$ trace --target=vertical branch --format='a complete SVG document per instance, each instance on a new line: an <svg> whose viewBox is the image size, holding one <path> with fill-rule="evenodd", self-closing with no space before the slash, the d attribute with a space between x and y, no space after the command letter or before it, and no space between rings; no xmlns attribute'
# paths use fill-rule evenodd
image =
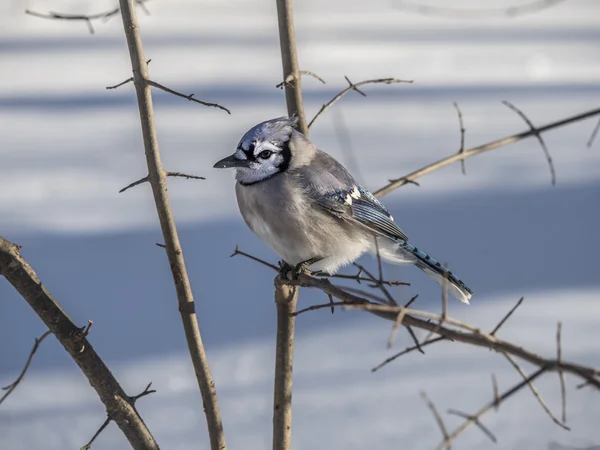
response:
<svg viewBox="0 0 600 450"><path fill-rule="evenodd" d="M153 106L148 76L148 70L135 10L135 0L120 0L121 13L131 60L141 122L144 145L148 169L148 178L151 185L175 286L184 329L190 354L203 400L203 404L206 415L212 450L224 450L226 447L215 387L208 364L195 312L195 305L179 239L167 192L166 174L162 166L153 114Z"/></svg>
<svg viewBox="0 0 600 450"><path fill-rule="evenodd" d="M276 363L274 389L273 441L273 450L289 450L291 445L292 405L293 354L294 350L295 313L298 296L298 287L287 285L278 276L275 280L275 301L277 309L277 330Z"/></svg>
<svg viewBox="0 0 600 450"><path fill-rule="evenodd" d="M307 136L308 132L303 105L300 74L297 57L293 16L292 0L276 0L277 5L280 43L283 69L283 79L286 80L291 74L292 78L289 83L284 83L285 89L287 107L289 116L296 115L299 119L299 129L303 134Z"/></svg>
<svg viewBox="0 0 600 450"><path fill-rule="evenodd" d="M277 328L276 361L274 387L273 432L273 450L289 450L291 445L293 355L296 305L298 296L298 288L287 284L279 277L275 277L275 300L277 308ZM278 17L280 45L284 80L292 79L284 83L288 115L299 117L298 130L308 137L308 132L303 105L300 74L297 57L293 15L292 0L276 0Z"/></svg>

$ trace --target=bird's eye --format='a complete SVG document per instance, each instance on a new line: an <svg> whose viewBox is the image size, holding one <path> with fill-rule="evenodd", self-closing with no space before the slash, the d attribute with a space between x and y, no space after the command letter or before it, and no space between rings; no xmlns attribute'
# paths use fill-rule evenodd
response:
<svg viewBox="0 0 600 450"><path fill-rule="evenodd" d="M268 150L262 150L264 151L260 152L259 157L262 159L266 159L270 158L270 157L273 153L272 151Z"/></svg>

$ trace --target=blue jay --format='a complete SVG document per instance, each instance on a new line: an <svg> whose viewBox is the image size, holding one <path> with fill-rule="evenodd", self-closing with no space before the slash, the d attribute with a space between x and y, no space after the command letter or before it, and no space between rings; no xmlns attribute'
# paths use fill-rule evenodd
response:
<svg viewBox="0 0 600 450"><path fill-rule="evenodd" d="M341 267L354 261L365 252L379 253L382 259L395 263L405 262L414 264L442 286L447 285L448 292L466 304L473 293L462 281L437 261L408 242L406 234L399 228L386 208L368 191L357 183L345 167L328 154L316 148L297 128L298 118L280 117L260 123L246 132L239 143L235 153L217 162L214 168L236 168L236 193L239 209L247 225L288 264L294 266L305 265L310 271L321 271L333 274Z"/></svg>

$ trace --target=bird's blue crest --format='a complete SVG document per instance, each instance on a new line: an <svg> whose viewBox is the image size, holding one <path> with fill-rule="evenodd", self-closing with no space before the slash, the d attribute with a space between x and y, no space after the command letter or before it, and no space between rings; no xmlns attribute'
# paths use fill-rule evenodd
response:
<svg viewBox="0 0 600 450"><path fill-rule="evenodd" d="M297 127L299 119L296 117L291 117L283 116L277 118L271 119L263 122L256 125L246 132L240 141L239 145L244 149L248 149L252 143L268 141L278 146L279 146L289 140L292 133Z"/></svg>

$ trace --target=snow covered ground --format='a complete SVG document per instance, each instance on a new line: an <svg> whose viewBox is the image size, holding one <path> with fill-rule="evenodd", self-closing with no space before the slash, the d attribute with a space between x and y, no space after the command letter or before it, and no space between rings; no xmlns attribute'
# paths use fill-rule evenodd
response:
<svg viewBox="0 0 600 450"><path fill-rule="evenodd" d="M129 77L130 69L119 17L95 25L96 34L89 35L84 24L40 19L24 15L23 10L93 13L114 7L114 1L6 1L0 4L0 235L23 245L23 254L75 321L95 320L90 339L132 395L153 380L157 393L140 401L141 413L163 448L208 448L201 404L187 356L167 264L156 243L161 239L148 185L118 195L119 188L144 175L144 158L132 85L108 92L105 88ZM315 124L311 139L355 170L351 155L341 149L336 130L341 120L347 125L360 178L372 189L459 149L459 129L452 101L460 103L467 129L466 144L471 147L528 128L500 101L511 100L538 125L597 107L600 90L600 2L571 0L539 13L515 19L459 20L419 17L394 8L394 1L297 0L296 24L301 68L319 73L328 83L303 79L308 117L350 80L389 77L413 79L415 84L364 87L369 96L349 95ZM283 92L274 87L281 79L274 1L155 1L147 3L152 15L139 14L152 79L232 109L232 116L158 92L154 96L159 139L166 168L207 176L207 181L170 180L170 192L199 309L199 319L215 375L230 449L269 447L274 321L270 272L246 260L227 258L235 246L274 261L274 256L246 229L236 211L231 173L211 169L214 162L232 151L242 133L256 122L285 113ZM593 257L599 249L600 142L591 149L584 147L595 122L591 119L544 135L556 167L558 184L552 188L547 165L537 142L529 140L468 160L466 178L458 165L445 168L383 199L412 240L451 266L476 291L471 307L451 304L453 315L490 328L522 294L527 300L501 336L544 354L553 355L555 322L563 321L565 357L586 364L600 366L595 335L600 318L598 269ZM418 391L425 390L442 411L452 407L473 412L491 397L490 373L496 373L503 388L519 377L499 356L449 343L409 356L373 375L369 369L391 353L384 348L390 325L362 314L318 312L299 318L294 408L294 448L435 448L440 434ZM80 448L103 421L102 404L61 348L50 338L38 353L26 382L0 408L0 450ZM570 434L555 426L526 391L486 418L502 449L544 449L553 441L579 448L600 444L598 395L588 390L575 390L576 379L567 379ZM34 338L45 329L11 287L0 281L0 385L8 384L20 368ZM400 299L421 293L422 307L437 310L438 289L413 268L386 267L386 273L414 283L395 292ZM97 449L127 448L123 436L112 424L93 446ZM461 437L455 448L476 449L493 447L482 433L474 428ZM546 376L538 385L555 412L560 402L557 376ZM301 304L324 301L318 293L302 292ZM452 4L481 8L481 1L463 0ZM494 0L494 6L513 5L514 1ZM397 349L411 343L403 334Z"/></svg>

